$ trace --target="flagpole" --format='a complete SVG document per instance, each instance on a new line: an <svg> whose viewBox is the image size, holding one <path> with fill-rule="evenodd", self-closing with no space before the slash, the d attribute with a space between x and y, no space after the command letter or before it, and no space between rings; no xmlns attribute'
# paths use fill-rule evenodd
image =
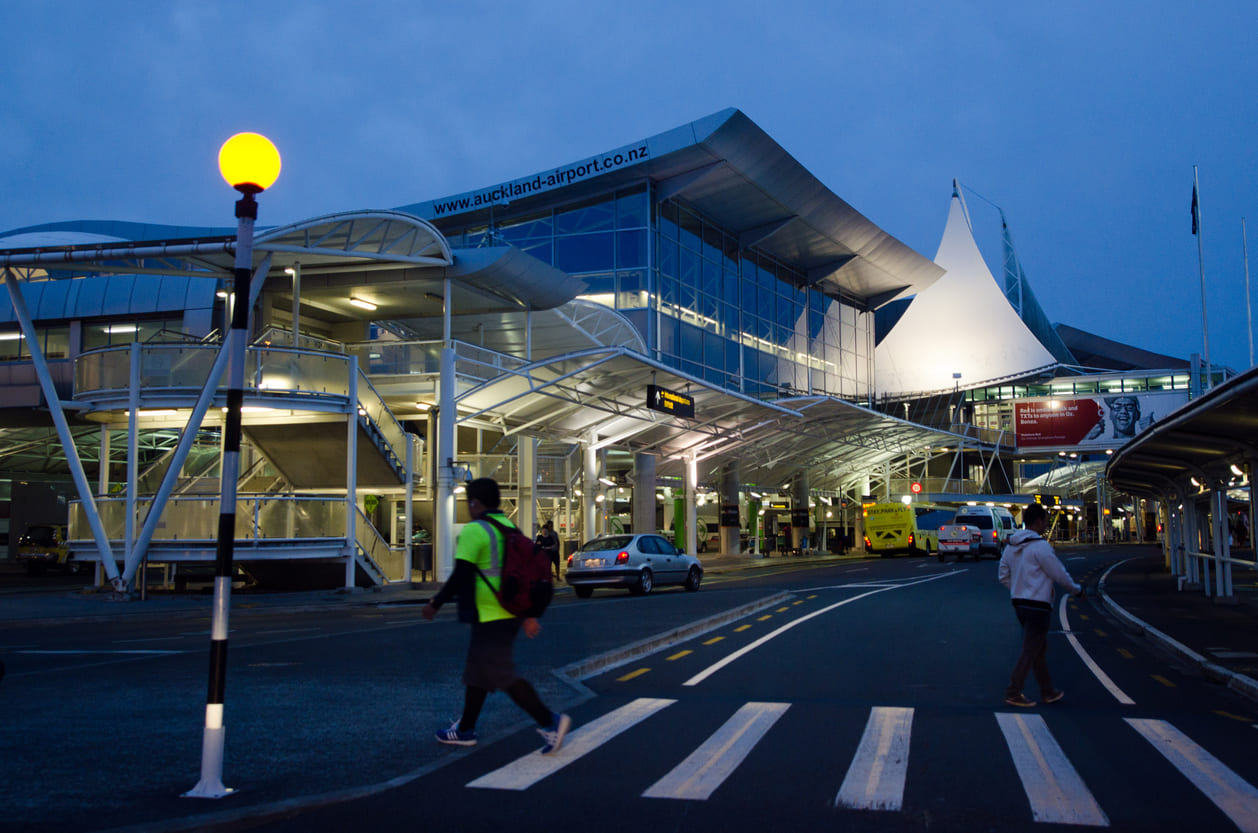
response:
<svg viewBox="0 0 1258 833"><path fill-rule="evenodd" d="M1200 219L1201 214L1198 181L1198 166L1194 165L1193 216L1193 229L1198 239L1199 262L1201 289L1202 319L1204 358L1206 369L1205 390L1212 388L1212 370L1210 358L1206 302L1206 291L1204 261L1203 237Z"/></svg>
<svg viewBox="0 0 1258 833"><path fill-rule="evenodd" d="M1242 237L1247 309L1247 329L1249 352L1249 366L1254 367L1254 354L1253 323L1248 262L1246 222L1242 216Z"/></svg>

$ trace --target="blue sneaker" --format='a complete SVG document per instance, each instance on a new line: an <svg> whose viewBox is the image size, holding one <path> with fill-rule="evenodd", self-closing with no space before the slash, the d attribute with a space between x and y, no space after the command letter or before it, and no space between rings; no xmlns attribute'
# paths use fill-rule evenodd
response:
<svg viewBox="0 0 1258 833"><path fill-rule="evenodd" d="M476 732L472 730L464 732L459 730L459 721L456 720L449 728L439 730L433 734L438 743L467 747L476 745L478 741Z"/></svg>
<svg viewBox="0 0 1258 833"><path fill-rule="evenodd" d="M565 714L552 714L552 724L544 729L538 729L546 744L540 751L542 755L549 755L558 752L562 746L566 735L571 725L571 718Z"/></svg>

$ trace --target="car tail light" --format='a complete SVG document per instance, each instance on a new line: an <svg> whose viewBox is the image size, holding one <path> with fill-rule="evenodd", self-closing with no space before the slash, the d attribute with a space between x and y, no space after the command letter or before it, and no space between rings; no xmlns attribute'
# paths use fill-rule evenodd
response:
<svg viewBox="0 0 1258 833"><path fill-rule="evenodd" d="M623 564L628 562L629 558L629 553L626 551L622 551L616 556L615 563L618 564Z"/></svg>
<svg viewBox="0 0 1258 833"><path fill-rule="evenodd" d="M993 541L997 541L997 531L993 530L992 533Z"/></svg>
<svg viewBox="0 0 1258 833"><path fill-rule="evenodd" d="M567 558L567 562L566 562L568 567L571 567L573 559L573 555L571 553Z"/></svg>
<svg viewBox="0 0 1258 833"><path fill-rule="evenodd" d="M915 537L914 536L911 532L908 537L908 542L909 546L913 545L915 541Z"/></svg>
<svg viewBox="0 0 1258 833"><path fill-rule="evenodd" d="M871 547L872 543L869 537L867 535L864 539L864 545L867 547Z"/></svg>

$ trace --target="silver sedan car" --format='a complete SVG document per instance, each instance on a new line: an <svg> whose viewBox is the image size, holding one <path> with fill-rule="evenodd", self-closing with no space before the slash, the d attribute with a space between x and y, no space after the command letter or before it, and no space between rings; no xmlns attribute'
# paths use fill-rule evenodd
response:
<svg viewBox="0 0 1258 833"><path fill-rule="evenodd" d="M580 598L589 598L595 587L625 587L634 595L645 595L658 585L681 585L688 591L698 591L702 580L703 568L698 559L679 550L657 533L605 535L588 541L567 559L566 581Z"/></svg>

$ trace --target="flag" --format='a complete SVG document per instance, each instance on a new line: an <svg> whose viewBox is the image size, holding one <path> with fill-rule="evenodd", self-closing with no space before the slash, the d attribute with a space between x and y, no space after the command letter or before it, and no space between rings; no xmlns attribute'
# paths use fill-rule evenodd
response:
<svg viewBox="0 0 1258 833"><path fill-rule="evenodd" d="M1199 230L1199 210L1197 186L1194 182L1191 206L1192 222L1191 227L1193 235L1197 235Z"/></svg>

